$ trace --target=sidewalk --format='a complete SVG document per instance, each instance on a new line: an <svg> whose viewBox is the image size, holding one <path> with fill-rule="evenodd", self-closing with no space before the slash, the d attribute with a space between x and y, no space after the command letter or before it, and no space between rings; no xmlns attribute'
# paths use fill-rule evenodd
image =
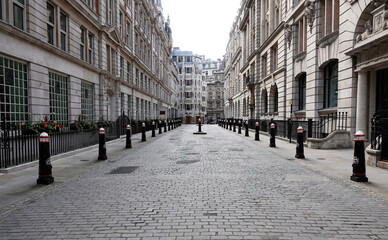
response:
<svg viewBox="0 0 388 240"><path fill-rule="evenodd" d="M54 184L47 186L39 186L35 183L38 177L38 161L28 165L21 169L7 173L0 173L0 215L12 208L19 203L26 201L36 194L42 194L43 192L53 188L57 185L81 174L86 171L120 159L131 152L131 149L125 149L125 137L107 143L107 152L108 160L104 161L98 161L98 145L55 156L52 157ZM269 136L260 133L260 139L256 143L264 147L275 154L289 160L296 161L303 165L337 180L346 181L352 184L357 184L368 191L380 194L384 198L388 197L388 170L370 166L366 166L366 174L369 179L369 183L356 183L350 181L352 170L353 149L325 150L304 148L306 159L295 159L295 143L290 143L287 141L276 139L276 148L269 148ZM150 130L147 134L147 142L141 142L141 133L132 135L132 142L133 148L138 148L146 145L151 141L158 138L159 134L156 132L156 138L151 138ZM216 125L203 125L203 131L210 127L219 128L220 131L229 131ZM244 132L239 134L230 131L236 137L246 138ZM250 139L254 142L254 132L250 131ZM180 128L172 130L180 132ZM185 128L184 124L181 128Z"/></svg>

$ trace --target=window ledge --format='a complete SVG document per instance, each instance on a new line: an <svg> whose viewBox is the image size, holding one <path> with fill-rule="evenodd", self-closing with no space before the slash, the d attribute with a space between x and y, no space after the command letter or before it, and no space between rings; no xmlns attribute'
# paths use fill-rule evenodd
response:
<svg viewBox="0 0 388 240"><path fill-rule="evenodd" d="M331 44L338 38L339 34L339 30L337 30L333 32L328 34L320 39L317 43L317 45L321 48L323 48Z"/></svg>
<svg viewBox="0 0 388 240"><path fill-rule="evenodd" d="M324 109L318 110L319 115L322 116L320 115L325 115L335 113L337 112L337 108L328 108Z"/></svg>
<svg viewBox="0 0 388 240"><path fill-rule="evenodd" d="M296 118L305 118L306 116L306 110L299 110L295 112L294 113Z"/></svg>
<svg viewBox="0 0 388 240"><path fill-rule="evenodd" d="M305 51L303 51L297 54L293 57L296 62L300 62L300 61L304 60L307 54L307 52Z"/></svg>

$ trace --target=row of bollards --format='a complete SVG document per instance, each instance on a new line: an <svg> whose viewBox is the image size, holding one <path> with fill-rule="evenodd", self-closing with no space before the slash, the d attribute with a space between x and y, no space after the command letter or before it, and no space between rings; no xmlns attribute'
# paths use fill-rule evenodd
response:
<svg viewBox="0 0 388 240"><path fill-rule="evenodd" d="M368 178L366 177L365 156L365 147L364 149L365 134L361 131L357 131L354 136L354 141L355 141L353 162L352 166L353 172L350 178L352 181L361 182L368 182ZM303 137L304 130L302 126L297 127L297 132L296 153L295 158L305 159L304 150L304 135ZM223 119L219 121L219 126L231 130L233 124L233 132L235 132L236 120L229 120ZM270 128L270 142L269 147L276 147L275 133L276 125L273 123L271 123ZM259 124L257 121L255 124L255 141L260 141L259 132ZM245 123L245 130L246 128L245 136L249 137L248 128L248 120ZM239 127L239 134L241 134L241 121L239 120L237 124Z"/></svg>
<svg viewBox="0 0 388 240"><path fill-rule="evenodd" d="M46 185L50 184L54 182L54 178L52 175L52 167L50 155L49 136L46 132L40 133L39 140L39 176L37 180L37 184L41 184ZM107 154L106 144L105 137L105 129L100 127L99 132L99 139L98 156L98 160L104 160L108 159ZM178 120L165 120L164 123L164 131L167 132L166 125L168 125L168 131L181 126L181 122ZM131 126L127 124L126 131L126 141L125 148L132 148L131 137ZM146 136L145 132L146 127L145 123L142 123L142 137L141 141L144 142L146 141ZM155 137L155 122L152 122L152 137ZM159 121L159 134L162 134L162 123L163 122Z"/></svg>

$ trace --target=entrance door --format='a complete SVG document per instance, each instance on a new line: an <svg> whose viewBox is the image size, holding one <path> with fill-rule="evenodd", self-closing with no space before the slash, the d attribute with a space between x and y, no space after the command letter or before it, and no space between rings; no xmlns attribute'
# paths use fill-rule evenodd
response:
<svg viewBox="0 0 388 240"><path fill-rule="evenodd" d="M186 117L186 124L191 124L191 117Z"/></svg>
<svg viewBox="0 0 388 240"><path fill-rule="evenodd" d="M382 111L384 110L388 110L388 68L381 70L377 71L376 91L376 112Z"/></svg>

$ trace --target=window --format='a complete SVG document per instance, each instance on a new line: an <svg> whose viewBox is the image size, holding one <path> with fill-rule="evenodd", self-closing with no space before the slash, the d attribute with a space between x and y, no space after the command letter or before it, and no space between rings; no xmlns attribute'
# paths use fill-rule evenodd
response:
<svg viewBox="0 0 388 240"><path fill-rule="evenodd" d="M123 57L120 56L120 77L123 78L124 76L124 61Z"/></svg>
<svg viewBox="0 0 388 240"><path fill-rule="evenodd" d="M305 110L306 108L306 74L303 74L303 75L299 77L299 99L298 110Z"/></svg>
<svg viewBox="0 0 388 240"><path fill-rule="evenodd" d="M193 83L191 79L190 80L186 80L185 83L186 86L192 86L192 82Z"/></svg>
<svg viewBox="0 0 388 240"><path fill-rule="evenodd" d="M63 124L67 123L68 119L68 78L64 76L49 72L49 88L50 110L50 119L58 121Z"/></svg>
<svg viewBox="0 0 388 240"><path fill-rule="evenodd" d="M136 80L135 84L138 88L139 84L139 71L136 67L135 74L135 82Z"/></svg>
<svg viewBox="0 0 388 240"><path fill-rule="evenodd" d="M81 27L80 29L81 33L80 38L80 58L81 60L85 60L86 53L85 52L85 42L86 38L85 36L86 32L84 28Z"/></svg>
<svg viewBox="0 0 388 240"><path fill-rule="evenodd" d="M191 63L192 61L192 57L190 56L186 56L185 58L185 62Z"/></svg>
<svg viewBox="0 0 388 240"><path fill-rule="evenodd" d="M135 53L137 56L138 52L138 37L139 39L137 32L135 35Z"/></svg>
<svg viewBox="0 0 388 240"><path fill-rule="evenodd" d="M338 60L337 60L330 62L324 69L324 108L332 108L337 107L338 95Z"/></svg>
<svg viewBox="0 0 388 240"><path fill-rule="evenodd" d="M48 43L54 45L55 43L55 13L54 6L47 2L47 13L48 17L47 28L47 33Z"/></svg>
<svg viewBox="0 0 388 240"><path fill-rule="evenodd" d="M113 11L112 13L113 5L113 0L107 0L106 9L107 9L106 12L107 23L108 25L112 25L113 21Z"/></svg>
<svg viewBox="0 0 388 240"><path fill-rule="evenodd" d="M131 107L132 102L131 101L131 97L132 99L131 95L127 95L127 116L130 118L132 118Z"/></svg>
<svg viewBox="0 0 388 240"><path fill-rule="evenodd" d="M120 10L119 15L119 26L118 24L119 32L122 39L123 37L123 14Z"/></svg>
<svg viewBox="0 0 388 240"><path fill-rule="evenodd" d="M271 49L271 72L275 71L278 67L278 47L277 42Z"/></svg>
<svg viewBox="0 0 388 240"><path fill-rule="evenodd" d="M62 11L60 14L60 47L63 51L67 51L67 17Z"/></svg>
<svg viewBox="0 0 388 240"><path fill-rule="evenodd" d="M93 121L93 99L94 97L93 84L88 83L84 82L81 82L81 113L84 121Z"/></svg>
<svg viewBox="0 0 388 240"><path fill-rule="evenodd" d="M265 77L267 74L267 54L266 54L262 56L262 77Z"/></svg>
<svg viewBox="0 0 388 240"><path fill-rule="evenodd" d="M264 90L263 89L261 98L262 100L262 107L263 113L267 113L268 111L268 99L267 92L268 91Z"/></svg>
<svg viewBox="0 0 388 240"><path fill-rule="evenodd" d="M3 8L4 1L0 0L0 20L3 20L3 10L4 6Z"/></svg>
<svg viewBox="0 0 388 240"><path fill-rule="evenodd" d="M8 122L9 121L16 124L21 122L28 121L28 85L27 66L26 64L9 59L0 56L0 119L5 116Z"/></svg>
<svg viewBox="0 0 388 240"><path fill-rule="evenodd" d="M13 3L13 25L18 28L22 30L24 30L25 12L25 1L23 0L14 0Z"/></svg>
<svg viewBox="0 0 388 240"><path fill-rule="evenodd" d="M276 112L274 113L278 112L278 90L277 86L275 86L275 90L273 100L273 112Z"/></svg>
<svg viewBox="0 0 388 240"><path fill-rule="evenodd" d="M339 1L337 0L322 0L320 1L321 7L321 16L323 21L321 32L321 37L323 37L330 33L331 33L339 29Z"/></svg>
<svg viewBox="0 0 388 240"><path fill-rule="evenodd" d="M303 51L306 51L307 43L307 26L306 17L302 17L297 23L296 25L297 29L297 39L296 52L297 54Z"/></svg>
<svg viewBox="0 0 388 240"><path fill-rule="evenodd" d="M191 92L185 92L185 98L192 98L193 97L193 93Z"/></svg>
<svg viewBox="0 0 388 240"><path fill-rule="evenodd" d="M94 9L94 0L85 0L86 4L92 9Z"/></svg>
<svg viewBox="0 0 388 240"><path fill-rule="evenodd" d="M131 48L132 48L132 44L131 31L131 26L129 21L127 21L126 26L126 45Z"/></svg>
<svg viewBox="0 0 388 240"><path fill-rule="evenodd" d="M127 72L126 76L127 75L126 79L127 83L132 83L132 67L129 61L127 61Z"/></svg>
<svg viewBox="0 0 388 240"><path fill-rule="evenodd" d="M88 62L89 64L93 64L94 60L94 38L93 34L89 33L88 36Z"/></svg>
<svg viewBox="0 0 388 240"><path fill-rule="evenodd" d="M191 74L192 72L192 68L190 67L186 67L185 70L186 75L187 74Z"/></svg>

